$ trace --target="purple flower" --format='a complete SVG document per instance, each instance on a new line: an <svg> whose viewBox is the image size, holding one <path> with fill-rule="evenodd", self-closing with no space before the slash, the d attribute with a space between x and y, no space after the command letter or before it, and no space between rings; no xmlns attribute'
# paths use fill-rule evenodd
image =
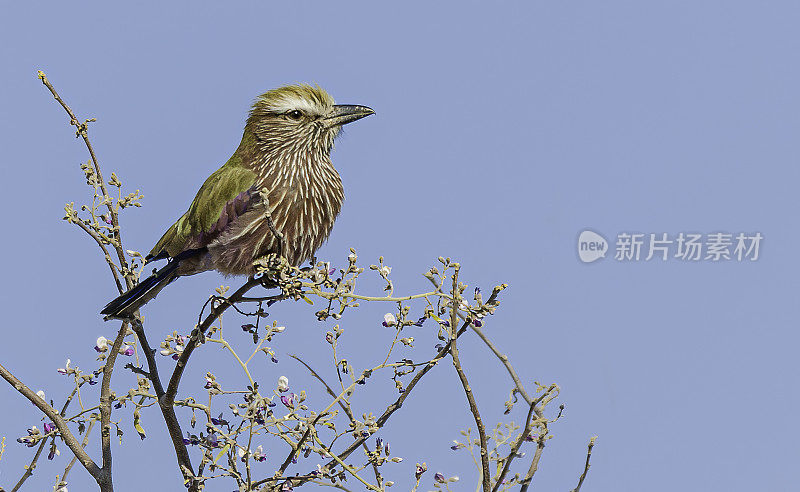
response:
<svg viewBox="0 0 800 492"><path fill-rule="evenodd" d="M445 483L446 481L444 475L438 472L434 475L434 480L438 483Z"/></svg>
<svg viewBox="0 0 800 492"><path fill-rule="evenodd" d="M219 447L219 444L217 435L212 433L208 435L207 441L210 446L210 447L215 448Z"/></svg>
<svg viewBox="0 0 800 492"><path fill-rule="evenodd" d="M131 356L135 353L133 347L126 345L120 351L120 353L126 356Z"/></svg>
<svg viewBox="0 0 800 492"><path fill-rule="evenodd" d="M40 432L36 426L32 426L31 428L27 429L28 435L17 439L17 442L24 444L28 447L32 447L36 444L36 440L35 436L40 435Z"/></svg>
<svg viewBox="0 0 800 492"><path fill-rule="evenodd" d="M475 287L474 291L476 296L477 295L480 294L481 290L479 287Z"/></svg>
<svg viewBox="0 0 800 492"><path fill-rule="evenodd" d="M92 378L91 378L87 380L87 381L89 385L95 385L99 382L96 379Z"/></svg>
<svg viewBox="0 0 800 492"><path fill-rule="evenodd" d="M274 403L276 402L270 401L269 400L268 407L272 408L276 406L278 404Z"/></svg>
<svg viewBox="0 0 800 492"><path fill-rule="evenodd" d="M217 418L211 418L211 423L218 426L221 425L228 425L228 421L224 419L223 420L223 415L221 412Z"/></svg>
<svg viewBox="0 0 800 492"><path fill-rule="evenodd" d="M328 272L329 275L332 276L336 273L336 268L333 268L333 267L329 269Z"/></svg>
<svg viewBox="0 0 800 492"><path fill-rule="evenodd" d="M443 326L446 327L450 327L450 322L448 320L444 320L442 323Z"/></svg>
<svg viewBox="0 0 800 492"><path fill-rule="evenodd" d="M425 317L421 317L413 324L416 326L421 327L425 321L426 319Z"/></svg>
<svg viewBox="0 0 800 492"><path fill-rule="evenodd" d="M273 355L272 357L271 355L271 360L273 363L277 363L279 362L277 358Z"/></svg>
<svg viewBox="0 0 800 492"><path fill-rule="evenodd" d="M33 447L36 443L34 439L32 437L28 436L24 436L24 437L19 438L18 437L17 442L24 444L28 447Z"/></svg>
<svg viewBox="0 0 800 492"><path fill-rule="evenodd" d="M289 395L284 395L280 397L281 401L286 407L290 408L294 408L294 402L293 400L295 395L293 393Z"/></svg>
<svg viewBox="0 0 800 492"><path fill-rule="evenodd" d="M419 479L421 475L427 471L427 467L426 463L423 462L422 464L417 463L415 469L415 479Z"/></svg>
<svg viewBox="0 0 800 492"><path fill-rule="evenodd" d="M438 343L439 344L436 344L434 348L438 351L440 351L444 348L442 344Z"/></svg>
<svg viewBox="0 0 800 492"><path fill-rule="evenodd" d="M381 448L383 443L383 439L379 437L377 438L376 439L376 448Z"/></svg>
<svg viewBox="0 0 800 492"><path fill-rule="evenodd" d="M246 332L253 332L255 329L256 328L254 324L245 324L241 326L242 330Z"/></svg>
<svg viewBox="0 0 800 492"><path fill-rule="evenodd" d="M53 460L56 455L60 455L60 452L55 445L54 441L51 445L48 455L47 459L49 460Z"/></svg>
<svg viewBox="0 0 800 492"><path fill-rule="evenodd" d="M478 328L482 326L482 324L481 320L477 319L475 319L473 323L475 327L479 327Z"/></svg>
<svg viewBox="0 0 800 492"><path fill-rule="evenodd" d="M49 422L45 422L43 426L43 430L46 435L56 428L55 427L54 424Z"/></svg>
<svg viewBox="0 0 800 492"><path fill-rule="evenodd" d="M58 374L67 375L71 368L70 367L71 359L67 359L65 367L57 369Z"/></svg>
<svg viewBox="0 0 800 492"><path fill-rule="evenodd" d="M193 446L199 444L200 442L199 438L195 435L191 434L187 432L187 437L183 438L183 440L184 444Z"/></svg>
<svg viewBox="0 0 800 492"><path fill-rule="evenodd" d="M179 353L178 353L176 353L172 355L172 359L177 361L178 359L179 361L180 355Z"/></svg>
<svg viewBox="0 0 800 492"><path fill-rule="evenodd" d="M332 333L331 332L327 332L325 338L328 344L333 344L334 340L334 337Z"/></svg>

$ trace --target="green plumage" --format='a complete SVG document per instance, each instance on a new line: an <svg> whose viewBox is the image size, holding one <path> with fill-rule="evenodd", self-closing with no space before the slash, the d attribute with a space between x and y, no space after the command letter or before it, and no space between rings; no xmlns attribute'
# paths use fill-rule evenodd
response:
<svg viewBox="0 0 800 492"><path fill-rule="evenodd" d="M188 242L213 228L219 219L224 207L239 195L256 185L257 175L251 170L243 166L238 149L226 164L209 176L199 190L191 204L188 211L173 224L156 244L150 252L148 257L157 257L165 251L169 257L175 257L184 250Z"/></svg>

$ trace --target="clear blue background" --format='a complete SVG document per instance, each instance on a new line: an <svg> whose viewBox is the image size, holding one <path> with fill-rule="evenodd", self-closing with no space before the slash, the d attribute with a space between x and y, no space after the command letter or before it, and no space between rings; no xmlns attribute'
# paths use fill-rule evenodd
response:
<svg viewBox="0 0 800 492"><path fill-rule="evenodd" d="M69 357L84 370L92 368L94 338L112 336L117 325L102 323L96 310L115 293L106 268L87 236L60 220L65 201L83 202L87 192L78 165L87 158L61 110L35 77L42 68L81 118L98 117L90 132L107 176L115 170L129 189L142 189L145 207L123 215L128 248L146 251L189 202L201 183L237 146L249 102L266 89L297 81L319 82L340 102L370 105L378 114L351 126L333 153L348 196L333 235L318 255L340 265L352 245L367 264L384 254L399 293L425 289L421 275L441 254L462 261L464 281L485 287L509 282L500 311L485 326L527 381L559 382L566 411L544 453L534 490L566 490L576 485L589 436L599 435L585 491L795 490L800 400L797 390L798 201L800 8L796 2L692 1L665 2L433 2L314 4L177 2L143 5L5 3L0 24L0 147L2 151L2 362L31 386L61 400L69 387L54 371ZM426 491L435 471L463 477L456 489L471 490L475 475L467 453L449 451L450 440L472 423L453 369L445 363L430 376L382 434L405 461L384 471L406 491L416 461L427 461ZM578 262L574 240L586 226L612 237L619 232L760 232L765 237L758 262ZM181 485L159 415L151 408L143 417L150 437L140 443L127 418L125 446L115 446L116 490L178 490ZM285 354L301 352L319 369L330 359L322 337L331 324L317 323L307 306L284 303L271 314L289 329L276 344L281 363L260 366L259 379L270 386L281 373L291 376L293 388L325 395ZM174 330L189 331L200 303L217 284L239 284L210 273L177 282L145 310L153 342ZM0 485L14 485L31 453L13 440L40 419L29 403L5 386L0 399L0 436L7 436ZM471 334L461 345L486 421L498 421L510 384L498 363ZM389 333L379 325L384 306L346 317L344 349L359 366L378 359ZM224 353L207 346L188 371L183 390L202 395L202 374L213 366L231 383L242 380ZM380 410L395 396L380 378L355 411ZM27 489L45 491L62 468L43 461ZM88 474L77 466L70 479L70 491L94 489ZM284 459L284 449L268 449L267 471ZM432 324L414 333L423 345L432 345ZM116 390L124 392L131 377L118 368ZM229 482L212 484L208 490L231 490Z"/></svg>

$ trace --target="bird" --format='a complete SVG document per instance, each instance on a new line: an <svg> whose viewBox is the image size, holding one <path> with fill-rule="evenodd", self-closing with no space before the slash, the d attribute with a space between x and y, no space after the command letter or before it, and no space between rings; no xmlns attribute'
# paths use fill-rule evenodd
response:
<svg viewBox="0 0 800 492"><path fill-rule="evenodd" d="M255 275L255 259L273 253L283 256L290 265L298 266L310 258L327 239L340 212L344 197L343 181L332 163L330 153L342 126L376 113L368 106L335 104L332 96L318 85L296 84L272 89L257 97L248 115L240 144L228 161L206 179L185 213L169 227L145 258L145 263L167 259L167 264L109 303L100 312L106 319L131 318L136 311L152 299L168 284L180 277L215 270L225 275Z"/></svg>

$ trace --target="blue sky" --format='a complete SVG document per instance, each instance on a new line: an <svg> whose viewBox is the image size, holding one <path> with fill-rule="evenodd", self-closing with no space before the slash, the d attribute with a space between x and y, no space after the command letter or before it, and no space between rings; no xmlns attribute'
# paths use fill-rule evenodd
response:
<svg viewBox="0 0 800 492"><path fill-rule="evenodd" d="M694 1L506 2L489 6L477 2L300 4L181 2L135 7L103 4L6 5L0 25L0 145L4 153L2 203L5 219L2 307L4 322L0 361L30 385L57 399L69 390L55 371L69 357L84 369L92 368L94 339L111 335L116 325L103 323L96 311L115 293L106 268L86 237L60 220L65 202L85 200L86 190L78 165L87 158L60 109L35 77L43 69L80 117L97 117L90 134L107 175L114 170L128 187L145 193L144 208L124 214L128 248L146 251L187 206L200 184L236 147L250 102L267 89L297 81L318 82L340 102L372 106L378 114L352 125L338 142L333 157L348 196L332 236L317 256L341 264L352 246L367 265L384 255L399 293L426 288L422 275L441 254L459 260L469 285L510 284L498 314L486 321L486 330L508 354L525 381L558 382L566 408L542 459L533 490L565 490L576 485L589 436L599 435L585 491L788 490L794 485L798 452L797 333L797 195L800 123L798 6L795 2ZM469 490L475 475L469 455L450 451L451 440L472 423L452 367L442 365L383 433L404 462L384 472L405 491L416 460L429 463L428 490L435 471L463 477L458 490ZM614 242L618 233L762 233L758 261L615 261L611 255L590 265L579 262L575 239L588 228ZM142 415L150 437L141 443L128 423L125 445L114 449L118 491L180 485L157 413ZM285 374L310 391L316 387L285 354L299 352L324 366L326 325L299 304L285 304L272 314L287 326L277 366L263 366L265 385ZM208 272L173 285L145 310L152 339L192 327L199 304L216 285L240 283ZM29 403L6 388L0 397L1 433L8 445L0 465L0 485L13 486L31 453L13 440L39 419ZM501 367L472 335L461 346L485 419L497 422L510 387ZM356 313L346 327L354 360L374 360L388 334L379 325L384 308ZM231 363L208 348L187 374L187 391L200 392L205 369ZM42 462L28 489L45 490L63 468ZM74 469L70 490L91 490L92 482L83 470ZM363 408L381 409L393 393L376 389ZM413 336L433 339L431 326ZM229 490L231 483L217 483L208 490ZM119 370L118 391L127 382Z"/></svg>

